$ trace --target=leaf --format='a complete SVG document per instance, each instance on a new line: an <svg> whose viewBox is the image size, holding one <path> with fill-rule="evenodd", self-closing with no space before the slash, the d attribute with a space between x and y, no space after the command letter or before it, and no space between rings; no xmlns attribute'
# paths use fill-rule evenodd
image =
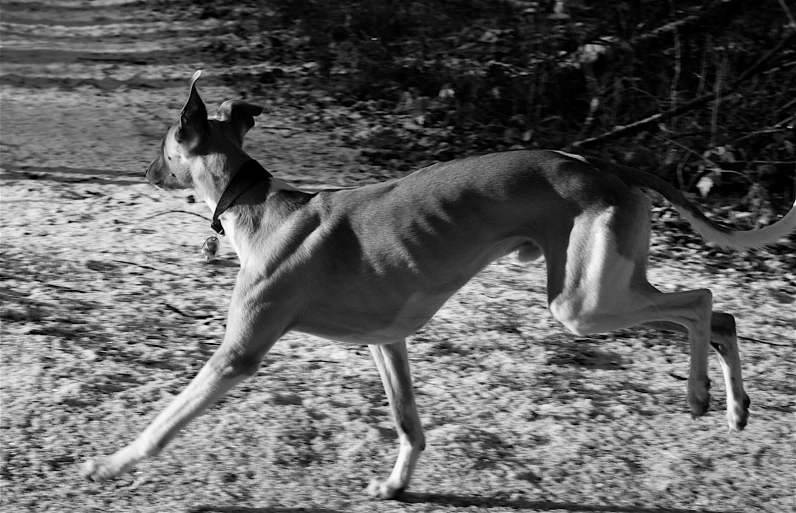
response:
<svg viewBox="0 0 796 513"><path fill-rule="evenodd" d="M696 185L697 189L699 190L702 197L706 197L714 184L713 179L709 175L705 175L700 179Z"/></svg>
<svg viewBox="0 0 796 513"><path fill-rule="evenodd" d="M451 83L447 83L443 85L438 94L439 99L451 99L455 97L455 91Z"/></svg>
<svg viewBox="0 0 796 513"><path fill-rule="evenodd" d="M487 43L496 43L499 39L497 31L491 30L486 30L479 39L480 42Z"/></svg>

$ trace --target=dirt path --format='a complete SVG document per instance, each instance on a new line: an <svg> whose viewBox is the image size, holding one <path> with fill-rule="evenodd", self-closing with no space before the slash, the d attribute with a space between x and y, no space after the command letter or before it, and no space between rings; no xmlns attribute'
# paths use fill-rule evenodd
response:
<svg viewBox="0 0 796 513"><path fill-rule="evenodd" d="M710 362L715 391L712 412L704 419L691 422L684 399L688 344L675 335L630 330L586 339L565 334L546 312L542 266L522 267L510 257L486 269L410 341L414 377L429 445L404 502L378 503L361 493L371 477L388 472L397 446L380 381L365 349L323 342L304 335L289 335L275 347L260 373L193 424L160 456L113 483L85 483L77 471L85 458L110 452L132 438L186 384L220 340L237 263L228 246L217 264L204 264L198 255L201 242L210 234L204 205L189 202L187 193L168 195L143 183L143 170L183 101L187 79L197 67L206 70L201 90L209 106L242 95L267 105L267 115L251 133L247 147L271 171L302 186L362 183L386 173L357 164L355 150L338 147L325 132L300 132L287 139L261 125L294 125L302 110L281 101L278 94L253 97L233 77L256 76L268 63L229 66L200 52L209 38L233 38L234 27L214 18L188 22L138 1L2 2L0 97L2 172L2 268L0 272L2 376L2 498L2 511L107 511L320 512L468 511L781 512L794 508L793 410L796 387L794 346L796 278L791 256L707 254L698 246L673 249L657 235L652 248L653 281L666 290L710 286L718 308L737 314L741 346L752 411L749 427L740 435L726 436L722 382L717 362Z"/></svg>

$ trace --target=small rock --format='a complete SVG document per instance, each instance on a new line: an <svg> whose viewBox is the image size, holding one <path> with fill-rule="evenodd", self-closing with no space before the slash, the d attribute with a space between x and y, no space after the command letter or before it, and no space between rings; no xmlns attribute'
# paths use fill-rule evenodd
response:
<svg viewBox="0 0 796 513"><path fill-rule="evenodd" d="M83 383L75 382L64 386L53 392L53 402L67 404L77 404L82 403L80 399L83 393Z"/></svg>

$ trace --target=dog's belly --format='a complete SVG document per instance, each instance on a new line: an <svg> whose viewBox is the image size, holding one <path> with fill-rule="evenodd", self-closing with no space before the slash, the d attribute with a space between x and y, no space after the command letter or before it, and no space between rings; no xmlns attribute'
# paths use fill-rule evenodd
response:
<svg viewBox="0 0 796 513"><path fill-rule="evenodd" d="M534 243L525 237L508 237L453 250L438 246L423 250L428 255L421 271L415 270L421 267L418 259L392 267L382 267L380 275L363 273L355 274L327 273L323 277L328 286L315 292L311 300L307 301L291 329L329 339L360 344L382 344L396 342L414 333L424 325L452 295L489 263L502 256ZM535 257L538 250L531 250Z"/></svg>
<svg viewBox="0 0 796 513"><path fill-rule="evenodd" d="M403 339L419 330L437 311L456 290L443 293L432 293L420 292L410 295L403 305L387 305L375 298L369 302L371 308L348 309L342 306L338 308L332 306L327 314L306 318L295 330L325 338L349 343L364 344L382 344L395 342Z"/></svg>

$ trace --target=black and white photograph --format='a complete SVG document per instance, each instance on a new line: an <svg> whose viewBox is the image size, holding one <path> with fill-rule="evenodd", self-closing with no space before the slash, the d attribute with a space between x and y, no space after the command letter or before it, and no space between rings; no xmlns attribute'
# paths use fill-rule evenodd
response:
<svg viewBox="0 0 796 513"><path fill-rule="evenodd" d="M0 509L4 512L205 513L782 513L796 510L796 9L787 0L236 0L0 0Z"/></svg>

